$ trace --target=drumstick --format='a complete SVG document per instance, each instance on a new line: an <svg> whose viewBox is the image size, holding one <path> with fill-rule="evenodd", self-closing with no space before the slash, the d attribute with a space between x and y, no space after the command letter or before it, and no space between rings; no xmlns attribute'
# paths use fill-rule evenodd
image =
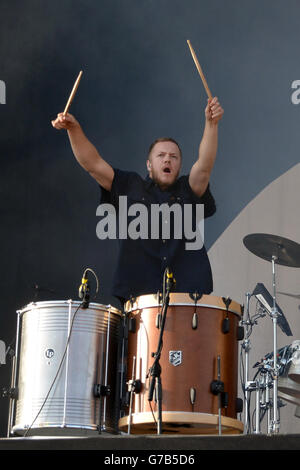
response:
<svg viewBox="0 0 300 470"><path fill-rule="evenodd" d="M193 48L190 42L190 40L187 40L188 45L190 49L191 54L198 71L203 83L205 89L208 97L210 99L212 99L212 95L204 75L201 67L198 60Z"/></svg>
<svg viewBox="0 0 300 470"><path fill-rule="evenodd" d="M64 111L63 113L64 117L67 113L73 100L80 82L81 78L83 72L81 70L75 82L72 90L68 100Z"/></svg>

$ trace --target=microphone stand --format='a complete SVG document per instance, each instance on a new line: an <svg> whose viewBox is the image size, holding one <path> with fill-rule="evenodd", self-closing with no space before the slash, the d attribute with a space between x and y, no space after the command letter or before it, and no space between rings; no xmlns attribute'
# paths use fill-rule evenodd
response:
<svg viewBox="0 0 300 470"><path fill-rule="evenodd" d="M166 290L163 306L159 337L157 351L153 356L155 358L152 366L149 371L152 378L150 384L148 397L148 401L152 402L154 390L156 386L156 398L158 407L157 433L159 436L162 432L162 392L161 371L160 360L163 343L163 336L167 311L169 304L169 300L170 292L174 282L174 280L168 280Z"/></svg>

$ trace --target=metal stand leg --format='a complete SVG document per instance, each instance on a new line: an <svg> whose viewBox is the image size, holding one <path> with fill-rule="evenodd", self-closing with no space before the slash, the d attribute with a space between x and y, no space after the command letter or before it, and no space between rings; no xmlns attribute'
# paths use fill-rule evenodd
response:
<svg viewBox="0 0 300 470"><path fill-rule="evenodd" d="M275 262L278 257L272 256L272 272L273 294L273 305L272 314L273 328L273 421L271 422L270 433L275 434L279 432L280 425L278 415L278 378L277 355L277 323L278 313L276 305L276 283Z"/></svg>

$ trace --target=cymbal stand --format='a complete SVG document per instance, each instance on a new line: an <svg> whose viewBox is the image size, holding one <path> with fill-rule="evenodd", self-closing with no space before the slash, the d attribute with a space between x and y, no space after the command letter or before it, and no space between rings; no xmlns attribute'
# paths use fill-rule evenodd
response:
<svg viewBox="0 0 300 470"><path fill-rule="evenodd" d="M244 323L246 332L245 334L245 338L242 344L242 348L244 349L245 353L245 382L244 386L245 402L245 424L244 428L246 433L248 432L250 420L249 419L249 410L250 392L253 388L249 387L252 382L249 382L249 353L251 349L250 335L251 333L251 323L249 309L251 294L247 292L246 297L246 320L242 322Z"/></svg>
<svg viewBox="0 0 300 470"><path fill-rule="evenodd" d="M267 417L267 429L270 429L271 418L270 399L270 389L271 375L269 371L266 371L265 378L265 401L264 405L266 409Z"/></svg>
<svg viewBox="0 0 300 470"><path fill-rule="evenodd" d="M256 415L255 422L255 434L259 434L261 433L260 426L260 386L260 382L261 381L257 380L256 385L256 412L255 417Z"/></svg>
<svg viewBox="0 0 300 470"><path fill-rule="evenodd" d="M273 307L271 312L271 316L273 324L273 368L272 372L273 388L273 419L270 424L269 429L269 433L274 434L279 433L280 423L278 411L278 376L277 353L277 327L278 311L276 305L276 278L275 265L277 257L273 255L272 258L272 274L273 296Z"/></svg>

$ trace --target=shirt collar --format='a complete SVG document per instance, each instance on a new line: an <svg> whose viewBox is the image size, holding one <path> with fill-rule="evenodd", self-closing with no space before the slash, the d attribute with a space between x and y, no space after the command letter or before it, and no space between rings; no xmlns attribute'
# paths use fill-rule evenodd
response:
<svg viewBox="0 0 300 470"><path fill-rule="evenodd" d="M151 188L151 186L158 186L152 179L149 175L148 173L145 178L146 190L147 188L147 190ZM170 192L174 191L175 190L178 183L178 177L177 179L172 186L169 187L167 191Z"/></svg>

